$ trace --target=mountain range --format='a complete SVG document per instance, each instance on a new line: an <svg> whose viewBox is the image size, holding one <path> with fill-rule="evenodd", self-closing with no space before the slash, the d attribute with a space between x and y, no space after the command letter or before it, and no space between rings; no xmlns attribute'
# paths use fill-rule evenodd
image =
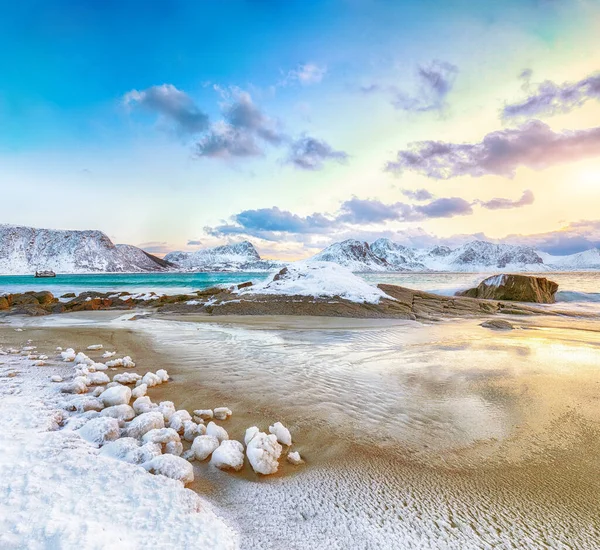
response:
<svg viewBox="0 0 600 550"><path fill-rule="evenodd" d="M182 271L267 271L280 268L284 262L262 259L253 245L248 241L190 252L171 252L161 259L135 246L114 243L101 231L73 231L42 229L0 224L0 274L31 274L38 270L52 270L58 273ZM435 271L468 272L524 272L600 270L600 249L593 249L566 256L553 256L526 246L499 244L475 240L453 249L442 245L421 249L405 246L381 237L372 243L350 239L332 244L306 261L329 261L346 267L356 272L404 272Z"/></svg>

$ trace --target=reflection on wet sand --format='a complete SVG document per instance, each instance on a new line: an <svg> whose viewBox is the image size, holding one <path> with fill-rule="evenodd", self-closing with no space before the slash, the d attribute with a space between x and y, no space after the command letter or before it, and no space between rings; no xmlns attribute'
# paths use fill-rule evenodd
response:
<svg viewBox="0 0 600 550"><path fill-rule="evenodd" d="M258 479L248 468L236 476L199 463L196 490L208 495L240 527L245 548L285 546L292 548L523 548L597 548L600 544L600 523L597 512L600 501L600 333L595 322L551 318L511 319L520 328L505 333L479 328L479 321L464 320L425 325L410 322L339 319L229 318L198 322L151 319L108 323L104 332L94 329L47 329L45 335L61 330L79 342L87 330L109 336L120 352L131 352L142 371L166 367L175 380L151 391L153 400L170 399L180 408L192 409L227 405L235 414L225 423L231 436L241 440L245 428L256 424L262 428L279 419L291 429L297 448L308 462L298 469L283 463L280 475Z"/></svg>

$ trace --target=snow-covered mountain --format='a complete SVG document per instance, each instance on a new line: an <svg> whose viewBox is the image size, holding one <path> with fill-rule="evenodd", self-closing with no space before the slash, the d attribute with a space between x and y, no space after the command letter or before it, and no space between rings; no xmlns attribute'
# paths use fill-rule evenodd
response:
<svg viewBox="0 0 600 550"><path fill-rule="evenodd" d="M178 251L167 254L164 259L182 269L198 271L261 271L273 269L279 267L281 263L261 259L254 246L248 240L235 244L203 249L193 252L184 252Z"/></svg>
<svg viewBox="0 0 600 550"><path fill-rule="evenodd" d="M32 274L37 270L50 270L60 273L119 272L162 271L168 264L162 260L153 256L134 246L128 245L114 245L106 235L99 231L73 231L44 229L0 224L0 274Z"/></svg>
<svg viewBox="0 0 600 550"><path fill-rule="evenodd" d="M385 238L379 238L370 245L363 242L351 240L335 243L313 257L308 261L330 261L347 267L356 272L381 271L438 271L461 272L531 272L600 269L600 249L593 249L568 256L552 256L525 246L492 243L478 240L467 243L455 249L440 245L427 249L418 249L405 246Z"/></svg>
<svg viewBox="0 0 600 550"><path fill-rule="evenodd" d="M308 260L310 262L324 261L331 262L341 265L355 272L368 271L401 271L405 269L401 267L393 267L384 259L375 254L368 243L351 239L341 242L332 244Z"/></svg>

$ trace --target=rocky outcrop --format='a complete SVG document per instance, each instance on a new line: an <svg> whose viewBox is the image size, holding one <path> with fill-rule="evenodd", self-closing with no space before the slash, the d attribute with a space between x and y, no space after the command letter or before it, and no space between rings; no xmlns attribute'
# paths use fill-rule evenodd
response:
<svg viewBox="0 0 600 550"><path fill-rule="evenodd" d="M456 295L474 298L509 301L544 303L555 303L555 295L558 289L558 284L543 277L539 277L516 274L502 274L487 278L476 287L463 291L457 292Z"/></svg>

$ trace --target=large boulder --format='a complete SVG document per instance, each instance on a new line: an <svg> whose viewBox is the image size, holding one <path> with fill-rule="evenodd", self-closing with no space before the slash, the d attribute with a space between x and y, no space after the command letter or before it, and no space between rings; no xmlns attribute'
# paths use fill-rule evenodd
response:
<svg viewBox="0 0 600 550"><path fill-rule="evenodd" d="M543 303L555 303L555 295L558 289L558 284L543 277L515 274L503 274L490 277L481 282L477 287L455 293L458 296L463 296L482 299L502 300L511 301Z"/></svg>

